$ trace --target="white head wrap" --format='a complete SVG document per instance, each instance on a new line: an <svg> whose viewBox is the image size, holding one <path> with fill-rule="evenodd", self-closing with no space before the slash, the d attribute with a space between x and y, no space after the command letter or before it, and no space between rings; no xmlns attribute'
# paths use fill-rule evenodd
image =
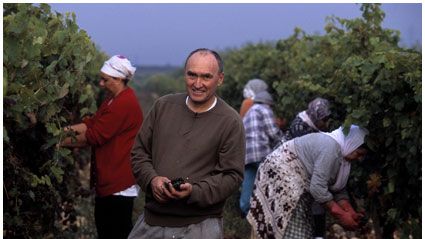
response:
<svg viewBox="0 0 425 239"><path fill-rule="evenodd" d="M329 133L324 133L336 140L341 147L341 151L343 156L344 157L351 153L364 143L364 137L368 134L367 130L355 125L351 125L348 135L345 135L343 131L343 127L342 126L339 128Z"/></svg>
<svg viewBox="0 0 425 239"><path fill-rule="evenodd" d="M351 125L348 135L344 135L343 128L341 127L329 133L323 133L329 136L336 140L341 147L342 156L345 157L351 153L364 143L364 138L368 133L368 131L355 125ZM343 159L339 170L336 181L334 185L330 186L330 189L334 191L339 191L344 188L347 182L351 167L351 163Z"/></svg>
<svg viewBox="0 0 425 239"><path fill-rule="evenodd" d="M125 57L120 55L115 55L110 58L110 59L106 61L100 71L110 76L130 80L133 76L136 70L136 68L132 66L130 61Z"/></svg>
<svg viewBox="0 0 425 239"><path fill-rule="evenodd" d="M266 83L263 80L259 79L252 79L248 81L244 88L243 92L244 98L254 98L256 94L262 91L266 91L268 87Z"/></svg>
<svg viewBox="0 0 425 239"><path fill-rule="evenodd" d="M273 105L274 104L272 96L266 91L261 91L256 94L253 100L257 103L264 103L269 105Z"/></svg>

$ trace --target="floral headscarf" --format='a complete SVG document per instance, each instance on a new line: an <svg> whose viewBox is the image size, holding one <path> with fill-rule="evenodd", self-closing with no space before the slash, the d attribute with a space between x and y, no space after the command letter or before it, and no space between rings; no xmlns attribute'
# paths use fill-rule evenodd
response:
<svg viewBox="0 0 425 239"><path fill-rule="evenodd" d="M321 120L330 115L330 111L329 107L330 105L328 100L318 97L309 103L308 108L306 112L310 119L314 124L318 121Z"/></svg>

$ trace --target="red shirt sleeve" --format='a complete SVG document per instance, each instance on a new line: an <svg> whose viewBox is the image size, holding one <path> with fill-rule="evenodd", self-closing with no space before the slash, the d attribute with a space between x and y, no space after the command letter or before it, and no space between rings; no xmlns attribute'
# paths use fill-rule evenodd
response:
<svg viewBox="0 0 425 239"><path fill-rule="evenodd" d="M240 116L243 118L249 109L253 104L254 103L253 99L249 98L245 99L244 99L241 106L240 111Z"/></svg>

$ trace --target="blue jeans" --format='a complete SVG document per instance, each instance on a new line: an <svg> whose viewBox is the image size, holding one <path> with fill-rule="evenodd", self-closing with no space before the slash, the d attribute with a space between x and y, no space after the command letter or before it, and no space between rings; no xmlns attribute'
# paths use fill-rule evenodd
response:
<svg viewBox="0 0 425 239"><path fill-rule="evenodd" d="M242 216L245 217L248 213L250 206L250 198L253 190L256 174L260 163L253 163L245 165L244 179L242 183L242 187L241 194L239 202L240 208L242 212Z"/></svg>

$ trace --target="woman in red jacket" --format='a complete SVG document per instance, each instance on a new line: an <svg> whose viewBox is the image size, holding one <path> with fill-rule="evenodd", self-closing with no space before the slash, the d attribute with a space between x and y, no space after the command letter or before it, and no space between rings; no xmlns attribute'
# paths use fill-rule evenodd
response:
<svg viewBox="0 0 425 239"><path fill-rule="evenodd" d="M72 130L76 132L76 140L67 137L60 145L66 147L76 147L91 146L95 153L95 159L91 167L95 175L94 179L96 192L95 205L95 220L99 238L126 238L133 227L131 219L134 198L137 197L139 189L132 173L130 154L135 138L142 124L143 118L142 111L134 92L127 84L134 74L136 68L132 66L129 60L122 56L116 55L106 61L100 71L100 79L99 86L106 91L107 97L101 105L95 115L79 124L66 127L65 130Z"/></svg>

